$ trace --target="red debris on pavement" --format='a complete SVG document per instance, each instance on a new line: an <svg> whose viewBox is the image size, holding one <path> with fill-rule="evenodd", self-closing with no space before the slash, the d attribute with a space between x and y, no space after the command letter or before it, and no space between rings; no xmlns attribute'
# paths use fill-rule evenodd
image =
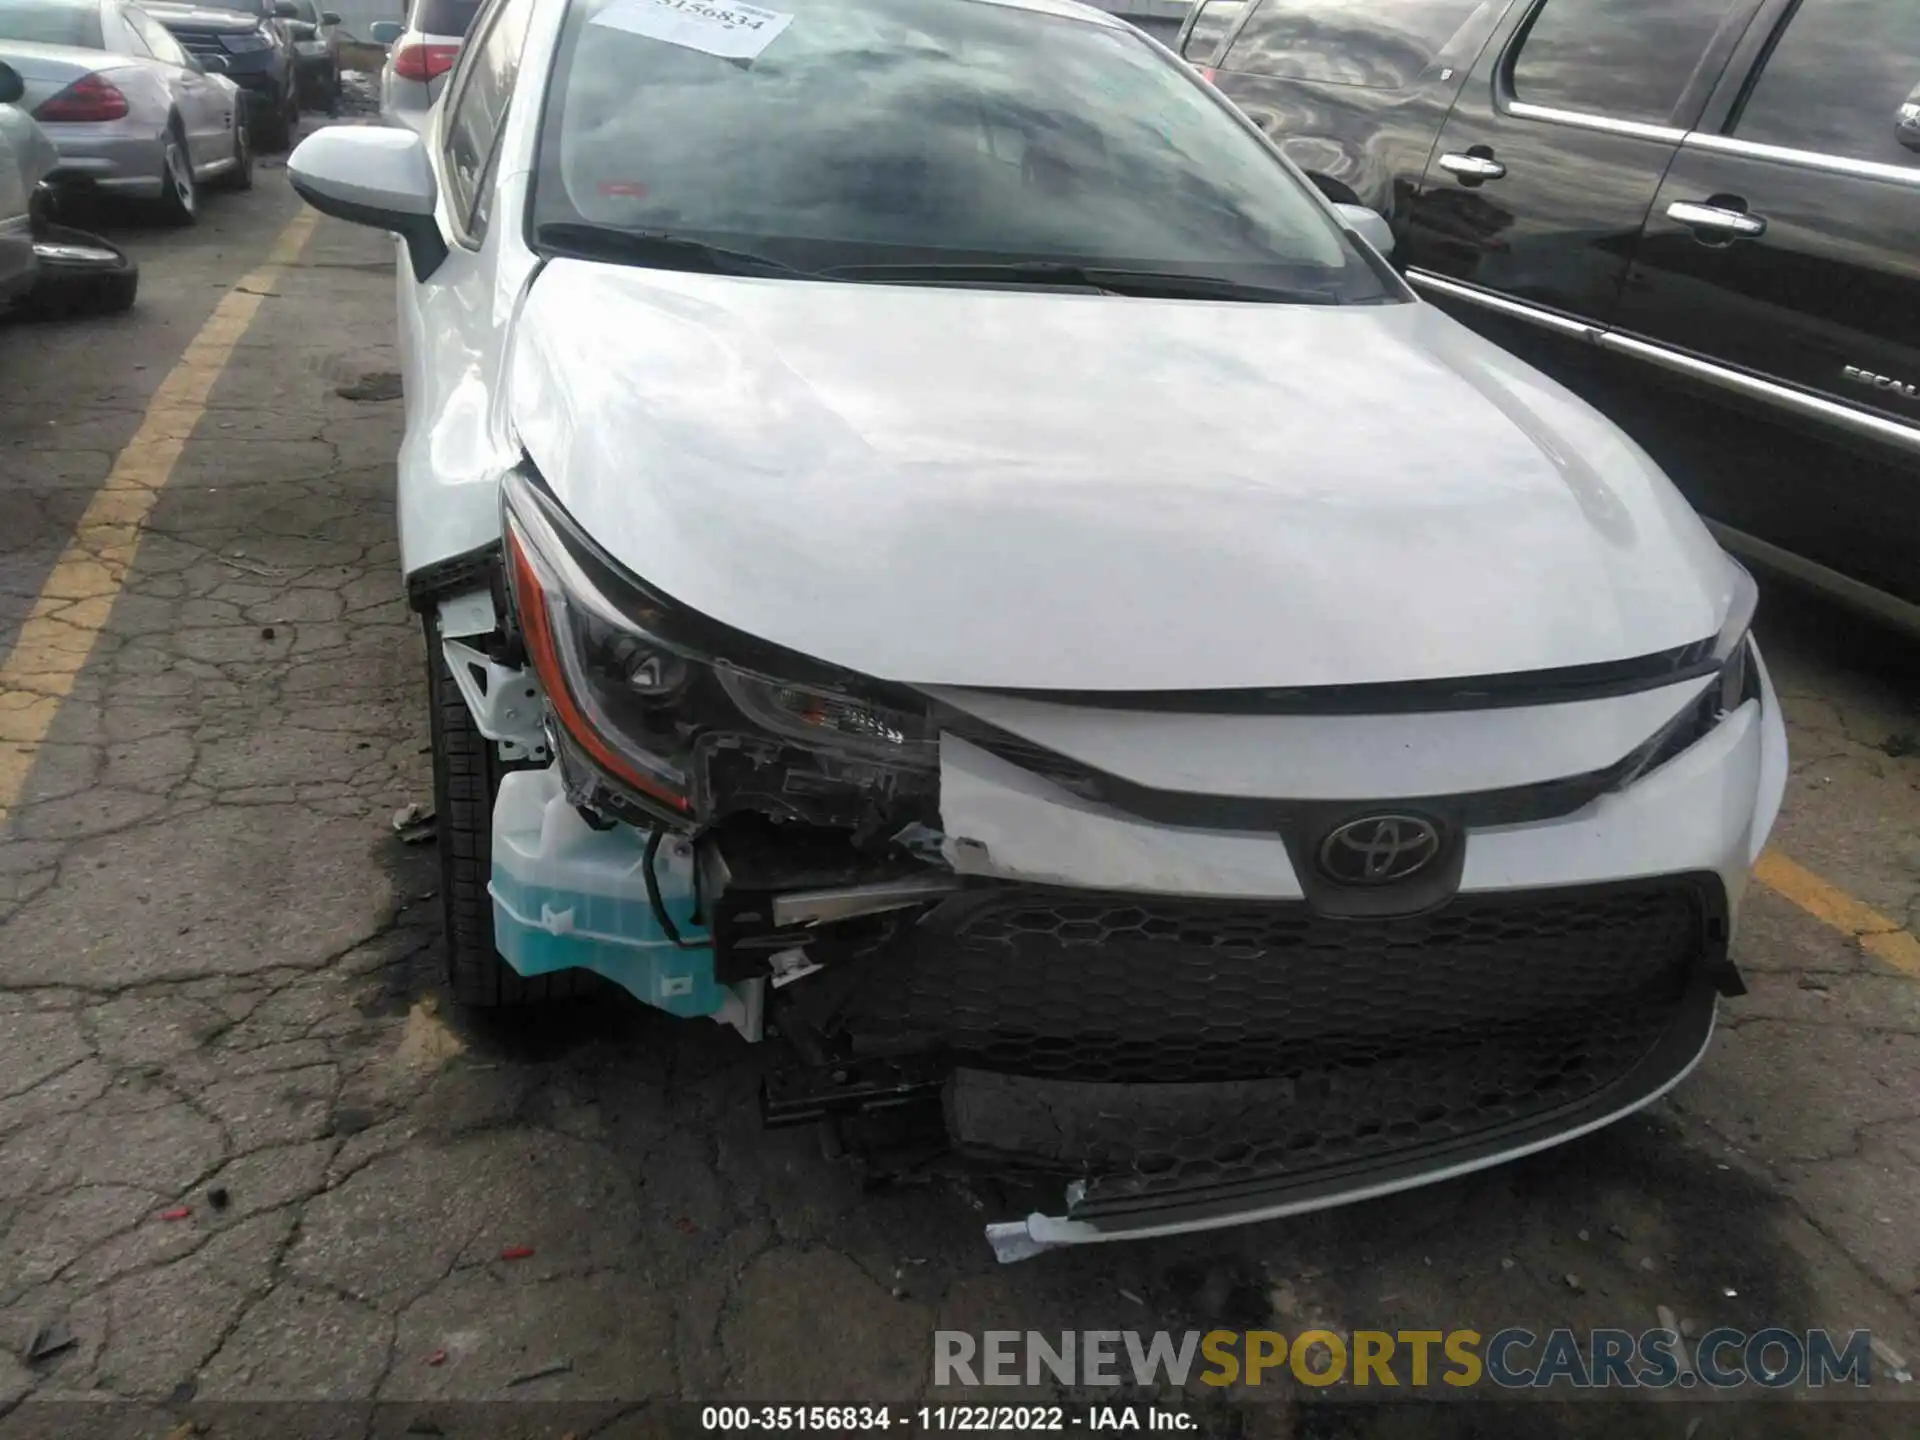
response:
<svg viewBox="0 0 1920 1440"><path fill-rule="evenodd" d="M532 1257L535 1253L534 1247L523 1245L511 1245L503 1248L500 1253L501 1259L507 1261L521 1260Z"/></svg>
<svg viewBox="0 0 1920 1440"><path fill-rule="evenodd" d="M448 1358L446 1350L437 1350L425 1357L425 1365L437 1367L444 1364Z"/></svg>
<svg viewBox="0 0 1920 1440"><path fill-rule="evenodd" d="M697 1224L687 1217L681 1216L676 1221L676 1226L683 1234L691 1236L699 1233L699 1228Z"/></svg>
<svg viewBox="0 0 1920 1440"><path fill-rule="evenodd" d="M190 1207L182 1205L170 1208L160 1213L159 1218L164 1221L176 1221L183 1220L189 1217L191 1213Z"/></svg>

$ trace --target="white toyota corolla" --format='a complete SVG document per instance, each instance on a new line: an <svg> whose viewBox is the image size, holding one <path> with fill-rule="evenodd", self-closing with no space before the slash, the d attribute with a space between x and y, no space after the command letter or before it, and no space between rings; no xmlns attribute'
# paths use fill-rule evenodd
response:
<svg viewBox="0 0 1920 1440"><path fill-rule="evenodd" d="M425 626L452 990L470 1004L534 1001L598 972L655 1006L777 1039L763 1098L768 1123L827 1122L860 1147L941 1131L960 1154L1065 1176L1063 1207L988 1227L999 1254L1277 1217L1465 1172L1593 1130L1674 1086L1708 1043L1740 897L1783 795L1785 732L1750 626L1755 591L1644 454L1587 404L1415 298L1381 256L1383 221L1328 205L1249 123L1164 50L1103 13L1049 0L489 0L426 132L336 127L308 137L290 161L298 191L326 213L396 232L407 427L398 466L405 578Z"/></svg>

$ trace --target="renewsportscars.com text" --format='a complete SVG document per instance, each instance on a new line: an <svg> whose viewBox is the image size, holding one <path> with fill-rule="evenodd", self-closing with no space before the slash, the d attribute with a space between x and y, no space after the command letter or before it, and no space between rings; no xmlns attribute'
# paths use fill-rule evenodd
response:
<svg viewBox="0 0 1920 1440"><path fill-rule="evenodd" d="M1484 1334L1474 1330L1304 1330L1291 1336L1275 1331L934 1332L935 1386L1103 1385L1246 1386L1283 1382L1380 1390L1425 1387L1583 1390L1867 1387L1873 1383L1872 1338L1867 1331L1714 1328L1692 1345L1674 1330L1558 1329L1539 1334L1517 1326Z"/></svg>

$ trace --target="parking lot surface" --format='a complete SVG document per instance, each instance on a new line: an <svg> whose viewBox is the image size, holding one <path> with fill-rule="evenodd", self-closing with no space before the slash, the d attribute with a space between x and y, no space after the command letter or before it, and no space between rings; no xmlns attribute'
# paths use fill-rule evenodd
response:
<svg viewBox="0 0 1920 1440"><path fill-rule="evenodd" d="M1871 1328L1884 1370L1920 1352L1920 661L1915 648L1787 589L1768 586L1759 631L1791 722L1790 797L1736 946L1750 993L1727 1003L1707 1060L1672 1097L1611 1129L1523 1162L1367 1205L1213 1235L1071 1251L998 1267L980 1228L1019 1197L951 1174L873 1190L806 1132L761 1133L755 1101L759 1056L728 1030L604 997L518 1024L458 1012L441 992L434 847L395 834L395 812L431 805L422 652L395 566L391 466L399 430L390 242L305 213L275 168L250 195L222 197L190 232L125 234L145 267L140 304L120 319L0 328L0 1008L0 1411L29 1416L23 1397L119 1397L167 1407L213 1400L899 1400L930 1395L934 1330L1622 1327ZM1692 1429L1665 1406L1414 1417L1380 1407L1334 1413L1305 1393L1266 1385L1239 1421L1255 1433L1914 1434L1912 1405L1777 1406L1764 1418L1703 1410ZM36 1335L73 1342L30 1361Z"/></svg>

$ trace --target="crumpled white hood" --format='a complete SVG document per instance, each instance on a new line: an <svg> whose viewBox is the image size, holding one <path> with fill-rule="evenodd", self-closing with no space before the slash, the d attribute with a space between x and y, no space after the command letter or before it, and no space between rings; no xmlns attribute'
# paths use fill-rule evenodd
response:
<svg viewBox="0 0 1920 1440"><path fill-rule="evenodd" d="M557 260L532 285L511 348L508 403L520 439L564 506L623 565L678 602L743 631L866 674L925 685L1095 690L1344 685L1542 669L1642 656L1714 634L1731 593L1731 563L1647 458L1585 404L1426 305L1320 308L717 277Z"/></svg>

